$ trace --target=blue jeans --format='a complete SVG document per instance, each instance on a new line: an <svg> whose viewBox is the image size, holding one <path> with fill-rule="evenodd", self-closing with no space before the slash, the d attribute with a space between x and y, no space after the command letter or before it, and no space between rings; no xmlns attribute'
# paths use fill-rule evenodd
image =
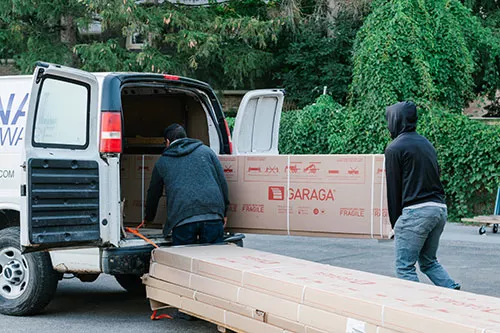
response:
<svg viewBox="0 0 500 333"><path fill-rule="evenodd" d="M439 262L436 257L440 238L447 220L447 209L442 207L432 206L426 206L414 209L404 208L402 214L397 221L394 229L395 235L396 265L396 274L398 278L419 282L417 275L415 265L418 260L420 269L435 285L450 288L458 288L460 285L453 280Z"/></svg>
<svg viewBox="0 0 500 333"><path fill-rule="evenodd" d="M222 221L207 221L205 222L195 222L189 223L176 227L172 230L172 239L173 245L203 244L210 243L223 243L224 229Z"/></svg>

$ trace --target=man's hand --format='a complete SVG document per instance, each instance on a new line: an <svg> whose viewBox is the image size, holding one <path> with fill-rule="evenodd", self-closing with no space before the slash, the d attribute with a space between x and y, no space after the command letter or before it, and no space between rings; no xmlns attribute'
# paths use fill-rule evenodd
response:
<svg viewBox="0 0 500 333"><path fill-rule="evenodd" d="M228 216L224 217L223 222L224 223L223 226L225 229L227 222L227 217Z"/></svg>

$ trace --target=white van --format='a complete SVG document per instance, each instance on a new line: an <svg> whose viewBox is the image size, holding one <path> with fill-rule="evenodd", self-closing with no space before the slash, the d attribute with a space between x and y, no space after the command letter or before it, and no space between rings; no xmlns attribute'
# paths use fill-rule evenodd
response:
<svg viewBox="0 0 500 333"><path fill-rule="evenodd" d="M172 75L137 73L90 73L53 64L38 63L33 76L0 77L0 313L11 315L30 315L41 311L50 301L63 274L69 272L84 281L94 281L100 273L112 274L126 290L136 292L141 290L140 276L148 270L152 245L129 233L124 232L124 226L134 227L141 223L139 219L126 226L121 211L121 203L127 188L121 181L121 159L128 154L161 154L164 144L153 139L162 136L163 128L174 122L184 124L189 137L199 139L219 154L277 154L279 122L284 95L281 90L258 90L247 93L241 103L235 123L232 141L220 104L212 88L207 83ZM159 245L168 246L171 240L162 237L161 228L144 230L143 234ZM242 242L244 235L228 235L225 241ZM153 140L137 142L138 137Z"/></svg>

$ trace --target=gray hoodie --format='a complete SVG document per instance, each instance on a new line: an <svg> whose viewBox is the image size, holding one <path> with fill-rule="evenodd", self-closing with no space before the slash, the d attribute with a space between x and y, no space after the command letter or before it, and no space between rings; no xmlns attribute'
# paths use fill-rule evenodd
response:
<svg viewBox="0 0 500 333"><path fill-rule="evenodd" d="M201 141L189 138L183 138L175 141L166 149L155 165L147 195L145 214L146 221L153 221L156 214L158 203L164 187L167 201L167 220L163 230L165 237L180 222L193 216L208 214L217 214L222 219L226 214L229 203L228 196L228 188L221 164L216 154L208 147L204 145Z"/></svg>

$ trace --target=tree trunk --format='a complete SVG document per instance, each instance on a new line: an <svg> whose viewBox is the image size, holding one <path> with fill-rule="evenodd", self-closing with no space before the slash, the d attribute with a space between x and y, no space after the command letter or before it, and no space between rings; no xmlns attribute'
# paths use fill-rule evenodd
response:
<svg viewBox="0 0 500 333"><path fill-rule="evenodd" d="M78 59L77 55L73 51L73 49L76 44L76 26L74 18L72 15L62 15L60 20L61 26L60 38L61 42L69 48L72 52L72 56L70 66L76 66Z"/></svg>

